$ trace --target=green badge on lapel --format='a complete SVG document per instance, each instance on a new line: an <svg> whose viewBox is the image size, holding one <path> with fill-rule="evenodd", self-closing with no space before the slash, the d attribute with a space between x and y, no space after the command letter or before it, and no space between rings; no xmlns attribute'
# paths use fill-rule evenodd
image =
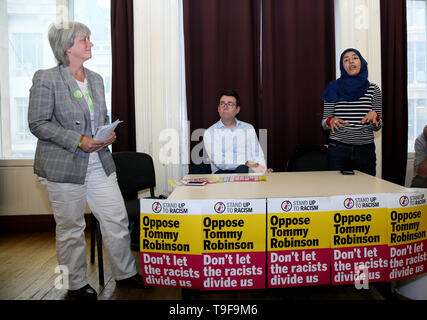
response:
<svg viewBox="0 0 427 320"><path fill-rule="evenodd" d="M83 95L80 90L75 90L73 93L73 94L76 99L80 99L84 96Z"/></svg>

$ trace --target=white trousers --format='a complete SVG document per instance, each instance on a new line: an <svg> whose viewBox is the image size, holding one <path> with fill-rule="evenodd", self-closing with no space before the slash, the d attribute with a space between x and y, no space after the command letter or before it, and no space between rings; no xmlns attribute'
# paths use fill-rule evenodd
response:
<svg viewBox="0 0 427 320"><path fill-rule="evenodd" d="M68 282L70 290L77 290L88 284L86 273L86 258L85 223L84 214L87 202L89 207L99 222L106 252L111 263L113 275L116 280L125 279L137 274L135 260L130 248L130 237L128 227L129 222L123 198L120 191L115 173L107 177L100 161L93 163L89 163L85 184L59 183L51 182L44 178L39 178L49 199L56 223L56 247L59 264L67 267L69 274Z"/></svg>

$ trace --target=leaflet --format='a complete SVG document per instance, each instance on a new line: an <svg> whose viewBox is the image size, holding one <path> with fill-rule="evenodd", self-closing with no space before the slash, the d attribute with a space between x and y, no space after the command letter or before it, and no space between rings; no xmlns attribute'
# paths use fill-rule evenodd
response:
<svg viewBox="0 0 427 320"><path fill-rule="evenodd" d="M118 125L119 124L123 122L124 121L117 120L116 121L110 124L98 127L95 131L95 135L94 135L93 139L96 140L102 141L107 139L112 133Z"/></svg>

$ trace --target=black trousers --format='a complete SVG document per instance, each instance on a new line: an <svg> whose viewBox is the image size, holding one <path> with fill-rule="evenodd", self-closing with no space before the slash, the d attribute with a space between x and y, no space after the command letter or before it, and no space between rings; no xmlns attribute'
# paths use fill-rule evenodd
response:
<svg viewBox="0 0 427 320"><path fill-rule="evenodd" d="M375 176L376 174L376 161L375 144L373 143L362 145L351 145L342 143L331 139L329 142L327 154L327 162L328 170L356 170Z"/></svg>
<svg viewBox="0 0 427 320"><path fill-rule="evenodd" d="M249 171L249 167L245 165L240 165L234 170L219 170L215 172L215 174L219 174L234 173L248 173Z"/></svg>

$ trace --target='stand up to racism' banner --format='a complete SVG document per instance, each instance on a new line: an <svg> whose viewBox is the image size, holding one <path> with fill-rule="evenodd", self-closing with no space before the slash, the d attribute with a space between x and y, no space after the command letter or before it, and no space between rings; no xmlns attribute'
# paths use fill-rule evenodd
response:
<svg viewBox="0 0 427 320"><path fill-rule="evenodd" d="M181 201L141 199L141 226L140 254L142 271L145 283L152 286L178 287L205 290L230 290L253 289L271 288L334 284L332 285L353 284L363 286L370 282L387 282L410 278L427 272L427 213L426 192L417 190L406 194L384 194L302 198L203 200L186 200Z"/></svg>
<svg viewBox="0 0 427 320"><path fill-rule="evenodd" d="M425 194L420 192L413 192L415 193L390 195L388 206L388 241L390 256L390 268L389 279L392 281L413 277L427 271L427 249L426 251L427 239L426 235L427 229L427 207Z"/></svg>
<svg viewBox="0 0 427 320"><path fill-rule="evenodd" d="M265 288L265 258L266 254L265 241L265 229L266 203L265 199L245 200L209 200L199 202L203 206L202 229L203 277L203 290L210 290L259 289Z"/></svg>
<svg viewBox="0 0 427 320"><path fill-rule="evenodd" d="M157 286L190 288L201 289L202 276L201 271L202 262L201 249L201 220L200 207L195 201L170 201L164 200L158 201L147 199L140 199L141 217L140 221L141 225L140 252L142 273L146 285Z"/></svg>
<svg viewBox="0 0 427 320"><path fill-rule="evenodd" d="M364 283L380 281L387 281L388 277L388 257L386 217L386 198L381 195L353 195L349 196L341 196L331 197L331 202L334 206L331 236L331 263L332 267L331 282L333 285L356 283L360 284Z"/></svg>
<svg viewBox="0 0 427 320"><path fill-rule="evenodd" d="M177 201L141 199L141 240L140 249L142 273L146 284L154 286L165 286L209 290L265 289L265 261L266 257L265 234L266 200L207 200Z"/></svg>
<svg viewBox="0 0 427 320"><path fill-rule="evenodd" d="M331 214L327 211L331 210L329 198L290 198L286 199L268 199L267 232L268 256L268 288L315 285L330 284L330 245L329 241Z"/></svg>

